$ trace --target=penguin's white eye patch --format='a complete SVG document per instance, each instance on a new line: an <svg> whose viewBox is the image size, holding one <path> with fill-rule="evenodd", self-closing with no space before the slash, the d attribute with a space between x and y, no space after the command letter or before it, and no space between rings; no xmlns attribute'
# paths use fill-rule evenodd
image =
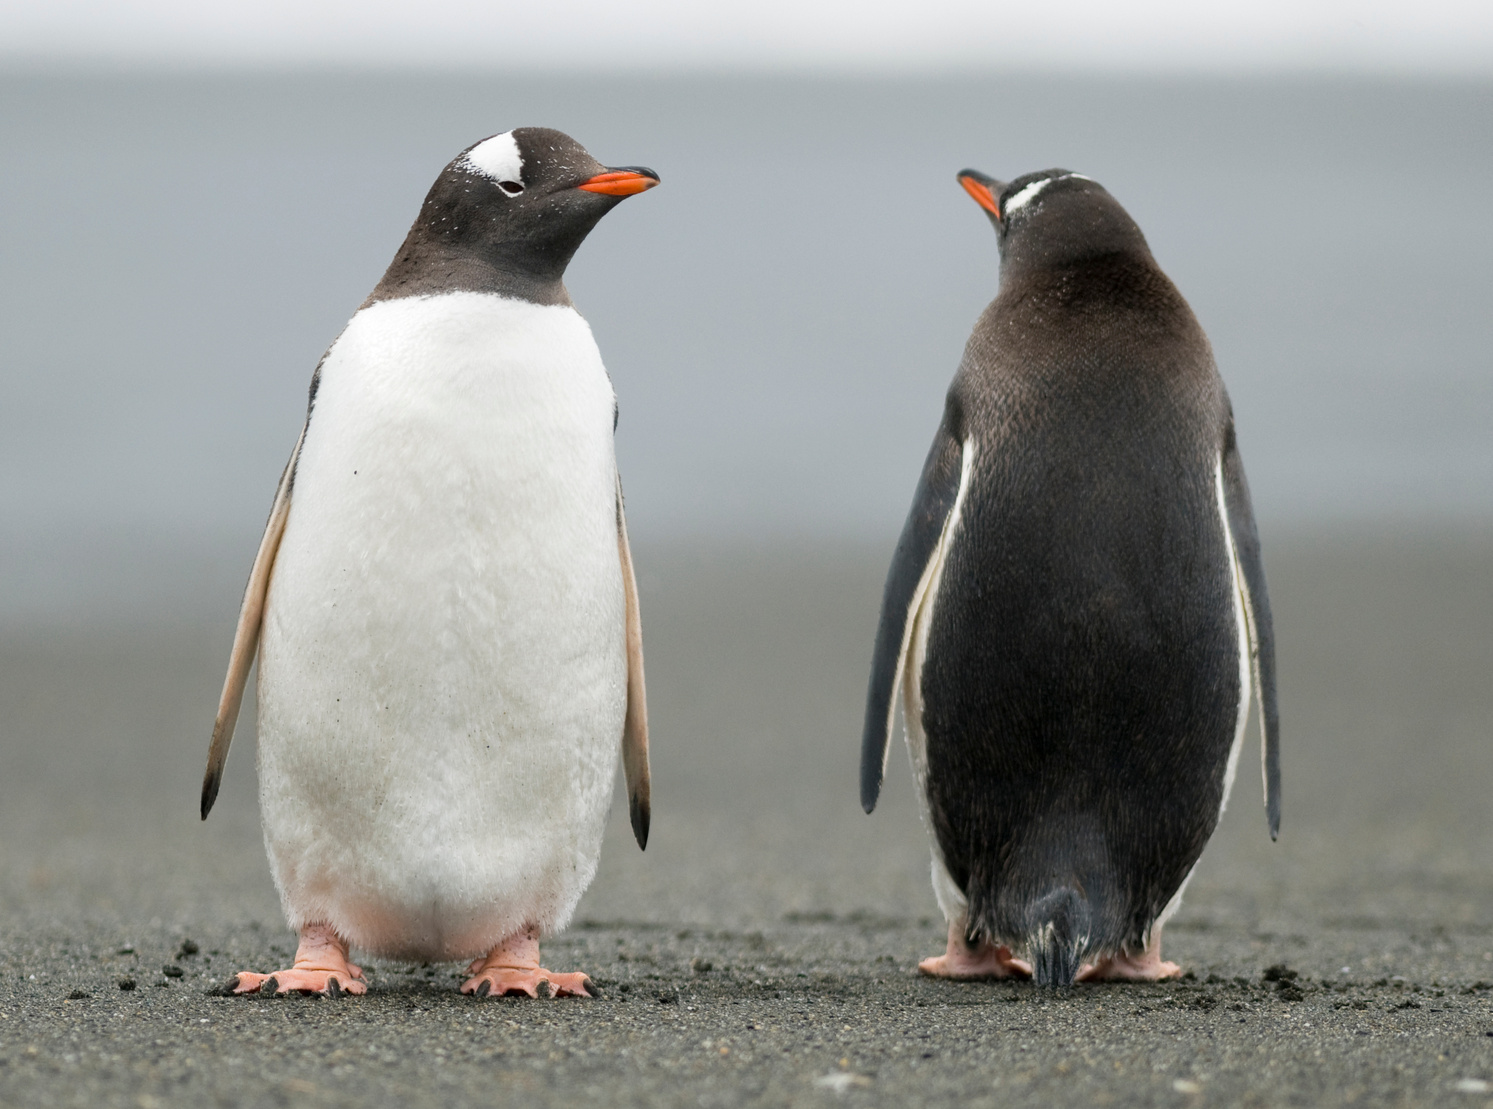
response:
<svg viewBox="0 0 1493 1109"><path fill-rule="evenodd" d="M1002 213L1003 217L1023 207L1032 201L1048 186L1056 181L1075 179L1088 181L1093 180L1083 174L1073 173L1068 173L1057 176L1045 178L1030 183L1017 192L1004 206Z"/></svg>
<svg viewBox="0 0 1493 1109"><path fill-rule="evenodd" d="M1041 191L1051 184L1054 178L1045 178L1026 185L1007 201L1003 208L1003 215L1007 216L1011 213L1025 206L1037 197Z"/></svg>
<svg viewBox="0 0 1493 1109"><path fill-rule="evenodd" d="M485 140L468 151L461 160L462 168L481 174L499 183L499 187L510 196L523 191L522 177L523 159L512 133L507 132Z"/></svg>

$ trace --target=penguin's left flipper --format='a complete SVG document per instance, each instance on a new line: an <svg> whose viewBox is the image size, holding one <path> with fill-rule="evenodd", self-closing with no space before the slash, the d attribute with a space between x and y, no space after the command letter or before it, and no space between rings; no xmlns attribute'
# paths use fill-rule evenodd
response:
<svg viewBox="0 0 1493 1109"><path fill-rule="evenodd" d="M627 700L622 741L622 755L628 794L631 825L640 849L646 849L651 819L651 779L649 761L649 745L640 608L625 519L620 473L616 485L616 520L626 608L625 638L627 661Z"/></svg>
<svg viewBox="0 0 1493 1109"><path fill-rule="evenodd" d="M251 667L256 654L271 574L288 516L296 466L306 431L304 426L280 480L260 546L253 564L242 602L227 673L216 716L201 794L201 819L206 819L215 802Z"/></svg>
<svg viewBox="0 0 1493 1109"><path fill-rule="evenodd" d="M893 557L886 581L874 652L863 733L860 782L862 807L868 814L875 808L884 776L898 685L903 676L917 615L931 581L964 474L965 448L956 434L959 422L957 401L951 396L918 484L911 509Z"/></svg>
<svg viewBox="0 0 1493 1109"><path fill-rule="evenodd" d="M1278 837L1281 805L1279 722L1272 616L1266 587L1258 533L1253 515L1249 491L1237 445L1231 414L1225 428L1221 456L1221 473L1229 526L1245 594L1243 599L1251 648L1254 684L1258 692L1261 715L1262 770L1269 831L1273 841Z"/></svg>

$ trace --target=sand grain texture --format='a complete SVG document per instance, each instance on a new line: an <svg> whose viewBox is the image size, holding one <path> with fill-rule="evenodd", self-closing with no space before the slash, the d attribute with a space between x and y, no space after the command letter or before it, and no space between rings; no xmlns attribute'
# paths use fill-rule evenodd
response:
<svg viewBox="0 0 1493 1109"><path fill-rule="evenodd" d="M1271 541L1266 550L1281 639L1286 803L1281 842L1268 842L1253 754L1165 947L1193 976L1177 984L1039 993L1025 985L932 983L914 976L915 961L942 946L905 755L896 753L881 808L868 819L855 803L859 712L886 551L639 551L654 737L655 824L648 852L636 851L617 803L599 876L570 931L547 945L548 966L589 970L607 991L597 1002L472 1001L456 994L459 968L369 961L370 996L354 1001L231 999L209 993L237 968L278 966L290 953L258 838L250 718L232 755L219 807L205 826L195 819L196 792L231 620L102 634L12 632L0 649L0 1105L282 1105L1394 1105L1487 1103L1493 1064L1493 845L1486 799L1493 772L1493 542L1485 533L1362 533Z"/></svg>

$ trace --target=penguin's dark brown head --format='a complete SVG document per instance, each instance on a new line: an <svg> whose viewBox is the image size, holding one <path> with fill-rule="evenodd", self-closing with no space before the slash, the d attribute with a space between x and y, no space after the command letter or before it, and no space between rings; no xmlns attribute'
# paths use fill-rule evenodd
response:
<svg viewBox="0 0 1493 1109"><path fill-rule="evenodd" d="M657 186L659 175L644 167L602 165L570 136L549 128L523 127L482 140L462 152L446 166L430 190L398 256L369 301L434 292L444 273L447 286L485 288L544 302L568 301L561 282L569 261L596 223L624 198Z"/></svg>
<svg viewBox="0 0 1493 1109"><path fill-rule="evenodd" d="M959 172L958 182L983 209L997 231L1003 278L1023 270L1071 264L1092 257L1120 253L1135 253L1150 259L1149 249L1138 226L1104 188L1087 176L1062 169L1043 170L1005 183L971 168Z"/></svg>

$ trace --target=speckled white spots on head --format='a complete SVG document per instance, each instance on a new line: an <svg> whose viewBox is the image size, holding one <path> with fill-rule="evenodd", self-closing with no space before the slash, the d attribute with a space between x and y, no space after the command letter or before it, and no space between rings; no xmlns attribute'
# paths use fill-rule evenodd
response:
<svg viewBox="0 0 1493 1109"><path fill-rule="evenodd" d="M522 191L523 160L512 131L489 138L468 151L462 160L463 165L500 183L516 184L520 187L516 191Z"/></svg>

